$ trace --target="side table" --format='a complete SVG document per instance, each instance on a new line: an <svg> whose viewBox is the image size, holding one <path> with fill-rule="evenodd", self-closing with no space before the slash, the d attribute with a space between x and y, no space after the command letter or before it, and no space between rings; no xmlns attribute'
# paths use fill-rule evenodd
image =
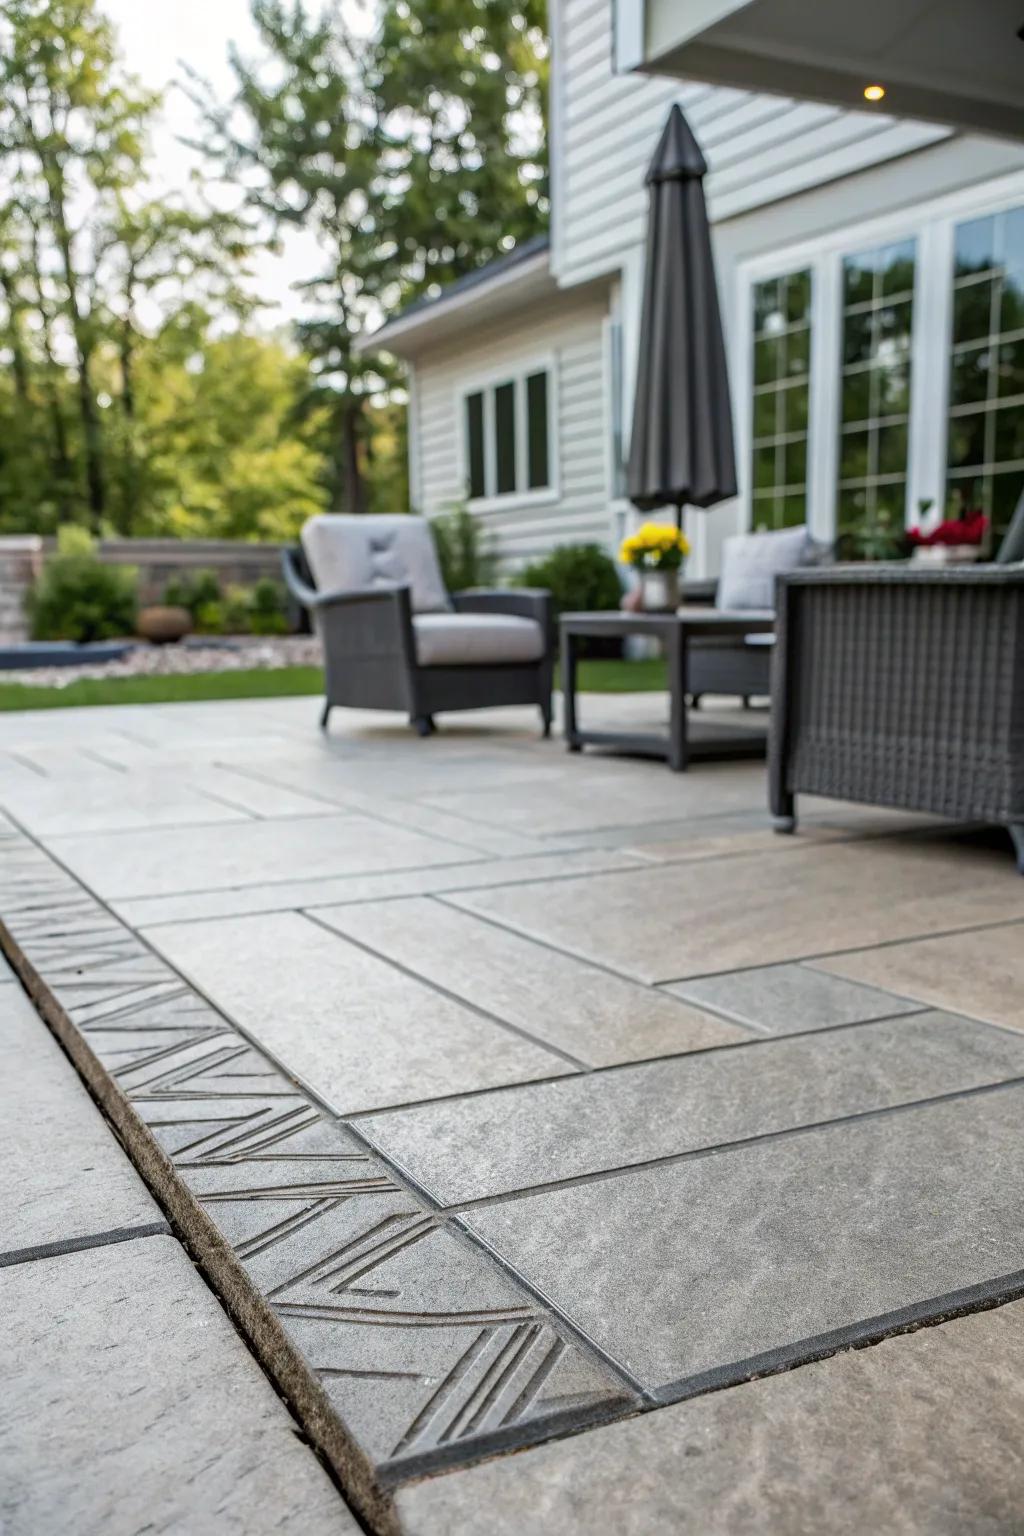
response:
<svg viewBox="0 0 1024 1536"><path fill-rule="evenodd" d="M769 611L731 612L693 606L662 614L622 612L566 613L560 617L561 680L564 697L564 729L568 751L577 753L588 744L666 760L674 772L684 771L693 758L764 756L767 743L767 730L751 726L717 727L689 720L686 709L688 640L698 635L737 636L773 633L775 618ZM587 637L625 637L631 635L654 637L663 643L668 667L670 715L668 734L583 729L577 719L577 674L580 640Z"/></svg>

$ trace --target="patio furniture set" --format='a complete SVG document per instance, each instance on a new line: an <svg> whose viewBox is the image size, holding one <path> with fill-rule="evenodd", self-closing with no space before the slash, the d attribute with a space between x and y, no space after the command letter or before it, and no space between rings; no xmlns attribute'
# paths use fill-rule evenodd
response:
<svg viewBox="0 0 1024 1536"><path fill-rule="evenodd" d="M806 793L1007 826L1024 874L1024 495L993 564L941 568L886 565L826 566L802 529L728 539L714 607L686 606L674 613L571 613L560 616L566 743L573 753L590 744L665 759L676 772L698 757L759 755L766 749L766 732L752 725L707 729L685 707L709 692L771 697L768 798L779 832L797 828L796 795ZM446 593L428 523L421 518L324 515L309 520L299 546L284 553L284 574L292 594L309 610L323 643L326 681L323 727L335 706L406 711L419 735L434 731L434 713L506 705L536 704L545 736L550 735L555 631L549 593L524 588ZM660 639L667 657L670 717L667 735L617 734L583 729L576 714L579 645L586 637L637 635Z"/></svg>

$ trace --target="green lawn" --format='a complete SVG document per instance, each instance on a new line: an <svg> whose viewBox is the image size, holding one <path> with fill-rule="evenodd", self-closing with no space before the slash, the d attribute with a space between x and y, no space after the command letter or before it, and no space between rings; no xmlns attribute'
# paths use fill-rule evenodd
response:
<svg viewBox="0 0 1024 1536"><path fill-rule="evenodd" d="M322 675L319 668L298 666L271 670L237 671L99 680L82 680L57 688L0 682L0 711L128 704L161 703L306 695L316 695L322 691ZM580 663L579 686L586 691L609 693L658 690L665 687L665 666L661 660L634 661L591 660Z"/></svg>

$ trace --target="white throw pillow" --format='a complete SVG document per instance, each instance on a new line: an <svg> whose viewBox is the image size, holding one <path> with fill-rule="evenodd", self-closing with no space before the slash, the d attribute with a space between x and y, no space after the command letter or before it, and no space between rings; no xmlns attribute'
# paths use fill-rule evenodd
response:
<svg viewBox="0 0 1024 1536"><path fill-rule="evenodd" d="M724 541L721 573L717 591L716 608L723 610L773 610L775 576L796 569L806 563L813 546L805 526L774 531L732 536Z"/></svg>
<svg viewBox="0 0 1024 1536"><path fill-rule="evenodd" d="M301 531L301 544L319 591L364 590L383 586L408 585L411 589L411 604L414 612L438 612L450 610L450 602L444 586L433 538L427 519L411 514L375 515L321 514L309 519Z"/></svg>

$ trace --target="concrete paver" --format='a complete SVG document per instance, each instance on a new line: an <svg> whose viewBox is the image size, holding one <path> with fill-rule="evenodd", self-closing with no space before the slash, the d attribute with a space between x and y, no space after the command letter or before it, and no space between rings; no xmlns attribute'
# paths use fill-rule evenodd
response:
<svg viewBox="0 0 1024 1536"><path fill-rule="evenodd" d="M388 717L340 715L319 735L314 700L62 712L0 721L0 803L18 801L24 832L0 819L0 915L40 976L62 1037L184 1228L272 1374L377 1531L653 1532L682 1529L798 1536L825 1528L1001 1532L1020 1501L1018 1293L1021 1271L1020 1044L1014 925L1024 923L1024 891L1008 854L932 822L808 800L796 839L770 834L761 765L703 763L680 779L654 764L565 752L538 739L532 712L501 711L450 721L426 743ZM222 1458L203 1404L217 1395L191 1345L187 1279L175 1280L159 1343L119 1325L134 1316L106 1274L86 1294L83 1353L48 1354L26 1337L57 1384L31 1422L35 1446L60 1435L81 1363L108 1348L130 1370L140 1336L168 1383L166 1445L190 1468L189 1422L207 1437L191 1506L180 1488L150 1497L155 1529L264 1529L294 1518L320 1533L319 1466L286 1429L300 1461L251 1460L264 1420L244 1414ZM105 1419L85 1394L93 1440L68 1432L71 1471L47 1503L19 1425L20 1504L43 1532L63 1507L76 1531L111 1513L87 1467ZM166 1409L142 1395L141 1435L116 1438L112 1495L135 1520L130 1468L146 1491ZM40 1116L49 1081L44 1032L23 1037L42 1082L12 1108L18 1148L56 1147L68 1110ZM79 1187L90 1241L90 1167L55 1176L34 1156L25 1174L40 1232L59 1226ZM131 1289L144 1250L182 1252L167 1238L129 1236L115 1245L17 1263L5 1276L101 1256ZM976 1316L809 1365L815 1354L989 1302L1008 1303ZM632 1418L638 1408L785 1365L796 1369ZM588 700L589 714L640 720L660 700ZM36 1314L72 1315L58 1271L37 1293ZM992 1428L983 1446L963 1414L968 1401ZM29 1282L19 1278L19 1310L31 1320ZM21 988L0 972L0 1005ZM329 1517L348 1519L330 1484Z"/></svg>
<svg viewBox="0 0 1024 1536"><path fill-rule="evenodd" d="M838 1029L813 1038L802 1035L737 1049L720 1049L633 1066L608 1074L591 1074L366 1117L360 1121L360 1131L443 1205L454 1204L659 1159L691 1153L1008 1080L1024 1078L1024 1045L1010 1032L939 1013L923 1013L894 1021Z"/></svg>
<svg viewBox="0 0 1024 1536"><path fill-rule="evenodd" d="M888 1339L875 1348L851 1350L816 1364L690 1401L522 1454L414 1485L398 1492L397 1504L405 1536L672 1536L859 1536L871 1531L896 1536L1008 1536L1019 1529L1024 1487L1024 1302Z"/></svg>
<svg viewBox="0 0 1024 1536"><path fill-rule="evenodd" d="M745 1378L761 1370L809 1358L829 1343L849 1341L903 1320L948 1314L958 1293L977 1289L981 1298L1014 1290L1024 1269L1024 1182L1019 1169L1019 1130L1024 1114L1024 1084L811 1130L698 1158L471 1209L466 1224L644 1387L664 1400Z"/></svg>
<svg viewBox="0 0 1024 1536"><path fill-rule="evenodd" d="M0 987L0 1163L5 1173L0 1200L0 1265L10 1262L12 1255L41 1246L72 1243L98 1233L164 1226L163 1215L103 1121L77 1075L18 983Z"/></svg>
<svg viewBox="0 0 1024 1536"><path fill-rule="evenodd" d="M141 1531L189 1536L270 1536L291 1523L311 1536L354 1536L359 1527L315 1457L297 1437L293 1420L175 1239L152 1237L31 1262L4 1271L5 1352L4 1390L0 1397L0 1526L7 1536L122 1536Z"/></svg>

